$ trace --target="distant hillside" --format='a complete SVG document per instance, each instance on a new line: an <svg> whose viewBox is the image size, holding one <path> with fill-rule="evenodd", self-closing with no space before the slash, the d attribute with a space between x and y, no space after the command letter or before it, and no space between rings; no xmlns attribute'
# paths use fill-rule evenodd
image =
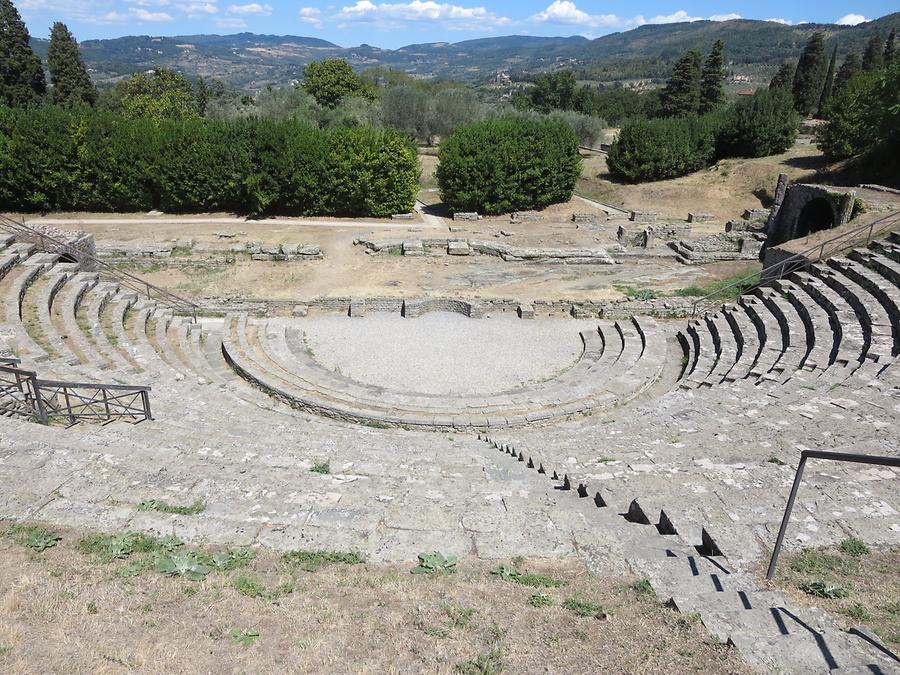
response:
<svg viewBox="0 0 900 675"><path fill-rule="evenodd" d="M415 44L392 50L365 45L347 49L323 40L308 37L244 34L165 37L135 36L82 42L83 55L95 79L102 84L132 73L162 66L175 68L192 77L218 78L243 89L257 90L271 84L284 84L300 78L304 64L325 58L345 58L357 68L385 67L424 77L479 81L500 70L523 72L546 70L556 67L574 67L586 72L605 72L610 77L652 77L666 71L665 65L690 48L707 50L718 37L726 41L727 57L733 65L772 66L788 59L797 58L808 36L815 30L825 31L828 45L837 44L841 54L862 50L869 37L877 32L885 37L892 27L900 30L900 12L855 27L809 24L789 26L771 22L744 20L647 25L591 40L578 36L564 37L505 36L446 43ZM31 41L42 58L46 58L47 40Z"/></svg>

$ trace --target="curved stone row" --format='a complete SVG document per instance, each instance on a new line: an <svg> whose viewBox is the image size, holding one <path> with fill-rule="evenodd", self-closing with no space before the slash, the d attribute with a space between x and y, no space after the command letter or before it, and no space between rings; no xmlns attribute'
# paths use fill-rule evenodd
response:
<svg viewBox="0 0 900 675"><path fill-rule="evenodd" d="M680 333L686 364L681 380L681 388L694 388L747 379L759 384L826 377L840 380L863 366L875 375L891 364L900 352L900 235L894 233L886 240L875 242L867 249L855 249L846 257L835 257L742 296L736 304L726 304L718 311L691 321Z"/></svg>
<svg viewBox="0 0 900 675"><path fill-rule="evenodd" d="M477 428L517 426L553 420L626 402L639 395L660 376L666 353L665 338L652 319L635 319L600 325L597 330L583 333L584 350L575 365L557 378L540 384L525 386L490 395L450 397L430 394L405 393L363 383L333 372L315 361L303 345L301 334L276 324L250 321L245 315L231 315L226 319L221 350L232 368L250 382L294 407L355 422L431 428Z"/></svg>

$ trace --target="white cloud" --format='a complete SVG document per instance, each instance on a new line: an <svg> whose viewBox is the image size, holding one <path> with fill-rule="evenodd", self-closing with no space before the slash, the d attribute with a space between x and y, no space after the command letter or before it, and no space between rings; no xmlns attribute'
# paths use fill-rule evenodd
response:
<svg viewBox="0 0 900 675"><path fill-rule="evenodd" d="M854 26L862 23L868 21L868 19L862 15L853 13L850 13L836 20L836 25L849 26Z"/></svg>
<svg viewBox="0 0 900 675"><path fill-rule="evenodd" d="M781 18L769 18L764 21L777 23L785 25L793 25L793 21Z"/></svg>
<svg viewBox="0 0 900 675"><path fill-rule="evenodd" d="M178 7L183 12L187 13L190 18L200 18L218 13L219 9L217 5L211 2L186 2L184 3L180 3Z"/></svg>
<svg viewBox="0 0 900 675"><path fill-rule="evenodd" d="M571 25L586 26L592 28L631 28L647 24L663 24L681 22L690 22L703 20L718 21L725 21L742 18L739 14L734 13L720 14L705 17L692 16L683 10L679 10L669 15L659 15L647 19L640 14L630 18L618 16L614 14L601 14L593 15L578 8L576 4L570 0L554 0L547 8L530 17L530 21L537 23L547 23L559 25Z"/></svg>
<svg viewBox="0 0 900 675"><path fill-rule="evenodd" d="M153 12L138 8L129 8L128 13L128 18L141 22L169 22L173 21L173 17L169 14L165 12ZM109 14L116 14L114 11Z"/></svg>
<svg viewBox="0 0 900 675"><path fill-rule="evenodd" d="M216 20L215 24L218 28L230 30L239 29L243 29L247 27L246 23L242 18L236 17L224 17Z"/></svg>
<svg viewBox="0 0 900 675"><path fill-rule="evenodd" d="M380 24L386 26L404 22L427 21L441 22L443 26L449 29L489 30L494 27L510 24L512 20L497 15L483 6L467 7L446 3L441 3L430 0L413 0L407 3L374 3L369 0L358 0L355 4L343 7L335 17L340 22L363 22Z"/></svg>
<svg viewBox="0 0 900 675"><path fill-rule="evenodd" d="M304 7L299 10L299 17L301 22L309 24L317 28L321 28L323 26L323 22L320 9L312 7Z"/></svg>
<svg viewBox="0 0 900 675"><path fill-rule="evenodd" d="M248 15L270 16L273 10L272 6L267 4L250 3L248 4L238 5L234 4L230 5L227 11L229 14Z"/></svg>

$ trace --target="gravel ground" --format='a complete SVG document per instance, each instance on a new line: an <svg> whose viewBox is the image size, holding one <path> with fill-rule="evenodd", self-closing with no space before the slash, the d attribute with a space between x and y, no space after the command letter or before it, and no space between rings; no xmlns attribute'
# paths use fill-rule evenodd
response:
<svg viewBox="0 0 900 675"><path fill-rule="evenodd" d="M456 313L430 313L411 320L394 314L371 314L364 317L319 316L296 320L296 325L305 332L308 346L318 361L326 367L363 382L405 392L456 395L496 393L526 383L547 379L574 365L584 348L578 332L596 327L597 320L539 319L526 321L513 317L497 317L486 319L470 319Z"/></svg>

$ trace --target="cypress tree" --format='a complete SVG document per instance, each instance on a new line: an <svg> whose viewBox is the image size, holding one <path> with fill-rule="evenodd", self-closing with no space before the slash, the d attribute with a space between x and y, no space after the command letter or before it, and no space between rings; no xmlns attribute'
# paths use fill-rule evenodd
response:
<svg viewBox="0 0 900 675"><path fill-rule="evenodd" d="M885 46L879 34L876 34L870 38L865 50L862 61L862 69L867 72L880 69L884 66L884 50Z"/></svg>
<svg viewBox="0 0 900 675"><path fill-rule="evenodd" d="M97 97L97 91L84 65L75 38L64 23L56 22L52 28L48 54L48 58L53 102L64 105L95 104Z"/></svg>
<svg viewBox="0 0 900 675"><path fill-rule="evenodd" d="M822 119L824 110L832 95L834 86L837 46L834 46L829 63L822 92L818 103L817 116Z"/></svg>
<svg viewBox="0 0 900 675"><path fill-rule="evenodd" d="M672 75L662 93L662 105L664 113L668 116L677 117L697 114L700 107L701 75L701 54L696 50L691 50L686 53L675 63Z"/></svg>
<svg viewBox="0 0 900 675"><path fill-rule="evenodd" d="M839 69L835 78L834 89L834 93L839 92L851 78L862 71L862 66L860 56L855 53L851 53L844 61Z"/></svg>
<svg viewBox="0 0 900 675"><path fill-rule="evenodd" d="M16 8L10 0L0 0L0 102L10 106L21 106L34 102L46 93L46 82L40 60L29 45L30 35Z"/></svg>
<svg viewBox="0 0 900 675"><path fill-rule="evenodd" d="M701 77L701 91L700 112L705 113L717 108L724 100L722 81L725 73L724 68L724 43L720 38L714 44L703 66Z"/></svg>
<svg viewBox="0 0 900 675"><path fill-rule="evenodd" d="M896 30L892 29L885 44L883 55L883 60L885 67L889 67L894 63L896 56L895 48Z"/></svg>
<svg viewBox="0 0 900 675"><path fill-rule="evenodd" d="M770 82L769 89L790 88L794 78L796 66L792 63L783 63Z"/></svg>
<svg viewBox="0 0 900 675"><path fill-rule="evenodd" d="M802 53L795 73L792 90L795 108L801 115L808 116L814 112L818 103L824 82L826 72L826 66L824 54L824 34L816 31L809 39Z"/></svg>

